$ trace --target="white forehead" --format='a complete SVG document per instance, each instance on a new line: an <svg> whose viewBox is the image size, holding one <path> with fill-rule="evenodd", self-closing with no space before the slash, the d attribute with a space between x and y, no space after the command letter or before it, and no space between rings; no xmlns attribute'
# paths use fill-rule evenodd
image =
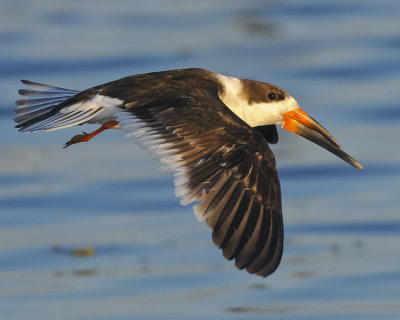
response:
<svg viewBox="0 0 400 320"><path fill-rule="evenodd" d="M225 76L217 74L217 78L223 86L224 90L220 94L220 98L228 108L236 114L240 118L252 127L273 124L283 124L283 118L282 114L293 110L299 107L295 99L289 95L284 100L268 102L249 103L243 87L243 83L241 79Z"/></svg>

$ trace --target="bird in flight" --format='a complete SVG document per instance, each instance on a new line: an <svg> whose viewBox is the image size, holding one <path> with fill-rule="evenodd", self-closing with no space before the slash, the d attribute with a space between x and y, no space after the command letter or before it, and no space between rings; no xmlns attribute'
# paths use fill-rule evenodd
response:
<svg viewBox="0 0 400 320"><path fill-rule="evenodd" d="M252 80L229 77L199 68L192 68L149 73L130 76L81 91L67 89L21 80L28 88L19 90L22 100L16 101L16 126L22 132L43 130L50 131L87 123L102 125L96 131L77 135L67 142L64 147L89 140L103 131L111 128L120 129L161 160L173 173L176 194L184 206L195 201L194 212L198 220L204 220L211 229L213 242L222 249L225 259L234 259L237 268L265 277L273 273L280 263L283 247L283 227L280 184L274 157L269 145L277 142L278 136L275 125L279 125L321 146L358 169L362 169L361 164L344 152L329 132L300 108L294 98L277 86Z"/></svg>

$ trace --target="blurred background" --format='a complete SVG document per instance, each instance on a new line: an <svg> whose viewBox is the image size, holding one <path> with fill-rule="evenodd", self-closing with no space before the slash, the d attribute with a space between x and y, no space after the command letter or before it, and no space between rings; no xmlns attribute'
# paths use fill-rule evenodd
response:
<svg viewBox="0 0 400 320"><path fill-rule="evenodd" d="M399 105L400 71L400 2L395 0L303 0L218 0L189 1L185 0L114 1L96 0L0 0L0 319L114 319L297 319L400 319L400 216L398 203L400 186L400 112ZM284 88L296 98L300 106L326 127L346 150L364 165L365 171L358 171L326 151L295 135L280 129L280 142L273 146L281 179L285 225L285 248L282 263L273 275L264 279L237 270L212 243L210 230L195 218L190 207L181 207L174 195L172 179L158 169L161 165L116 130L103 133L90 142L63 149L61 145L82 129L76 127L59 131L21 134L14 128L13 111L21 78L79 90L133 74L185 67L201 67L227 75L269 82Z"/></svg>

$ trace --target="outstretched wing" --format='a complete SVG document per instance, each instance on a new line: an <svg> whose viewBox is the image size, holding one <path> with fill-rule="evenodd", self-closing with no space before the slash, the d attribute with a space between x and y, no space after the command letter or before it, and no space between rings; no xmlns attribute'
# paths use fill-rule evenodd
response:
<svg viewBox="0 0 400 320"><path fill-rule="evenodd" d="M16 127L21 131L54 130L68 127L80 124L88 121L103 111L105 107L114 106L119 99L113 99L99 95L94 89L89 89L83 92L46 85L26 80L21 80L30 89L22 89L17 92L25 98L15 102L18 107L14 112L18 115L13 119L17 123Z"/></svg>
<svg viewBox="0 0 400 320"><path fill-rule="evenodd" d="M123 130L146 148L158 156L174 174L176 193L185 205L195 201L199 203L194 208L196 216L207 223L213 230L213 242L222 249L226 259L235 259L236 265L239 269L246 268L249 273L255 273L264 277L272 273L278 266L281 258L283 245L283 224L282 219L280 186L273 155L266 141L262 135L242 121L223 104L216 93L199 89L192 89L183 96L155 100L143 106L134 102L126 104L126 111L120 112L118 120Z"/></svg>

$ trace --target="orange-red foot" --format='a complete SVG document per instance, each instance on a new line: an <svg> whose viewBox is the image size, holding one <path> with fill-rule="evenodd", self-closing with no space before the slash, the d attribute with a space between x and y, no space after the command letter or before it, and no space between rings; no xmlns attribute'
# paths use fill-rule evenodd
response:
<svg viewBox="0 0 400 320"><path fill-rule="evenodd" d="M91 133L87 133L83 132L83 134L77 135L76 135L70 140L64 144L63 148L65 148L73 144L89 141L92 138L105 130L113 128L119 124L116 120L112 120L105 123L98 129Z"/></svg>

